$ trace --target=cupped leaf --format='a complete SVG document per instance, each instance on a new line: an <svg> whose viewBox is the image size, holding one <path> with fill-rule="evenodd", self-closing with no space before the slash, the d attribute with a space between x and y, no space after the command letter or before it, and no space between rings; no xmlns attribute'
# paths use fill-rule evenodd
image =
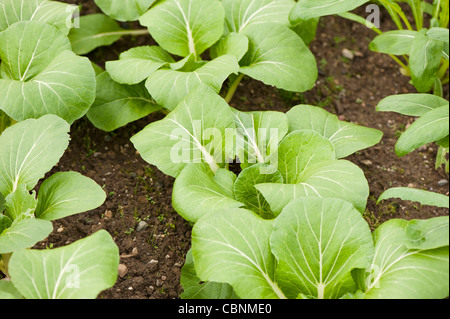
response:
<svg viewBox="0 0 450 319"><path fill-rule="evenodd" d="M288 298L296 298L300 293L322 299L327 298L339 298L345 293L354 291L349 283L351 279L351 271L356 268L366 268L370 263L373 251L373 243L369 227L361 215L351 204L337 199L301 198L290 203L275 220L273 232L270 238L270 243L273 253L276 257L278 262L276 277L280 286Z"/></svg>
<svg viewBox="0 0 450 319"><path fill-rule="evenodd" d="M251 299L263 299L286 298L275 280L275 272L276 262L269 245L269 239L273 226L273 221L263 219L253 212L242 209L231 209L229 210L222 210L215 213L206 215L195 224L192 231L192 250L197 276L203 281L221 282L230 284L240 298Z"/></svg>
<svg viewBox="0 0 450 319"><path fill-rule="evenodd" d="M296 33L286 26L273 23L267 23L260 25L255 24L247 26L242 32L249 38L249 49L247 53L240 62L241 67L240 72L245 74L266 84L289 91L302 92L311 89L314 85L318 75L317 64L313 55L303 41Z"/></svg>
<svg viewBox="0 0 450 319"><path fill-rule="evenodd" d="M259 190L270 205L273 212L278 215L285 206L291 201L300 197L314 197L337 198L348 201L360 212L364 212L369 194L369 186L363 171L358 166L348 161L340 160L338 161L324 161L313 164L303 171L298 178L297 184L277 184L271 183L259 184L254 186Z"/></svg>
<svg viewBox="0 0 450 319"><path fill-rule="evenodd" d="M275 154L271 157L275 159L279 143L284 138L289 129L288 120L285 113L272 111L262 111L244 112L232 109L235 117L236 129L236 154L242 167L247 167L255 163L266 163L270 154Z"/></svg>
<svg viewBox="0 0 450 319"><path fill-rule="evenodd" d="M143 83L131 85L120 84L112 80L107 71L96 76L97 84L96 93L96 98L92 106L89 110L87 114L88 119L92 122L94 126L105 131L112 131L132 122L144 117L162 108L151 98Z"/></svg>
<svg viewBox="0 0 450 319"><path fill-rule="evenodd" d="M71 22L73 14L78 7L57 1L37 0L0 0L0 27L0 31L3 31L13 24L20 21L38 21L55 26L58 29L65 34L68 34L72 26Z"/></svg>
<svg viewBox="0 0 450 319"><path fill-rule="evenodd" d="M234 157L233 147L227 146L227 129L234 129L233 113L227 103L210 88L206 86L199 86L195 90L185 97L181 103L164 119L150 124L130 139L145 161L158 167L165 174L176 177L188 163L207 163L215 173L220 167Z"/></svg>
<svg viewBox="0 0 450 319"><path fill-rule="evenodd" d="M234 185L234 194L236 199L245 205L245 208L249 209L257 213L264 218L273 218L274 216L271 211L269 204L262 195L254 186L258 184L269 183L283 183L283 178L280 172L275 170L273 173L268 174L267 172L272 170L265 164L256 164L245 169L240 173Z"/></svg>
<svg viewBox="0 0 450 319"><path fill-rule="evenodd" d="M119 60L106 62L106 69L114 81L123 84L137 84L147 79L152 73L168 63L175 63L174 59L164 50L157 46L142 46L133 48L120 54Z"/></svg>
<svg viewBox="0 0 450 319"><path fill-rule="evenodd" d="M419 202L423 205L428 205L440 207L449 208L449 197L438 193L417 189L406 187L398 187L394 188L391 188L382 193L379 198L377 202L388 199L393 198L399 198L403 200L407 200L412 201Z"/></svg>
<svg viewBox="0 0 450 319"><path fill-rule="evenodd" d="M195 266L192 255L192 250L189 250L186 256L186 260L181 272L180 284L182 285L183 291L180 296L183 299L236 299L238 298L233 289L230 285L225 283L207 282L203 282L196 276Z"/></svg>
<svg viewBox="0 0 450 319"><path fill-rule="evenodd" d="M364 270L355 270L355 275L362 290L365 294L365 298L372 299L441 299L449 296L449 246L445 246L433 249L408 248L411 243L411 237L407 230L410 221L399 219L393 219L384 223L376 229L373 235L375 246L375 251L372 263ZM426 239L421 245L427 246ZM430 239L434 242L434 235Z"/></svg>
<svg viewBox="0 0 450 319"><path fill-rule="evenodd" d="M282 140L278 148L278 152L269 157L277 156L278 160L278 169L281 173L285 184L298 184L299 178L303 171L309 168L310 166L322 161L326 161L335 160L335 152L334 147L330 141L315 131L309 130L299 130L290 133Z"/></svg>
<svg viewBox="0 0 450 319"><path fill-rule="evenodd" d="M26 184L27 189L31 190L37 183L60 159L67 147L70 139L68 133L70 129L68 123L56 116L52 115L46 115L39 119L31 119L20 122L5 130L0 136L0 143L1 147L0 158L0 191L4 196L15 191L20 184Z"/></svg>
<svg viewBox="0 0 450 319"><path fill-rule="evenodd" d="M33 218L23 219L13 223L10 227L4 230L0 235L0 254L5 254L31 247L48 236L52 232L53 228L52 222L44 220Z"/></svg>
<svg viewBox="0 0 450 319"><path fill-rule="evenodd" d="M401 157L415 150L423 145L443 139L449 135L449 104L445 106L439 107L427 113L414 122L400 137L396 144L395 149L397 155Z"/></svg>
<svg viewBox="0 0 450 319"><path fill-rule="evenodd" d="M324 0L299 0L291 12L289 17L292 24L296 25L302 21L317 17L336 14L345 12L350 11L370 1L368 0Z"/></svg>
<svg viewBox="0 0 450 319"><path fill-rule="evenodd" d="M428 112L432 110L449 104L449 102L442 98L433 94L422 94L416 93L414 94L404 94L392 95L387 97L380 101L376 108L377 111L390 112L394 112L405 115L410 116L421 116Z"/></svg>
<svg viewBox="0 0 450 319"><path fill-rule="evenodd" d="M244 204L235 199L233 186L237 177L231 172L225 169L219 169L215 175L207 164L189 164L179 174L174 183L172 201L174 209L185 219L191 222L196 222L203 216L212 212L223 209L230 209L242 207Z"/></svg>
<svg viewBox="0 0 450 319"><path fill-rule="evenodd" d="M77 54L81 55L86 54L101 46L108 46L120 39L123 35L125 30L114 20L103 14L97 14L81 15L79 22L79 28L74 28L70 31L69 36L73 51Z"/></svg>
<svg viewBox="0 0 450 319"><path fill-rule="evenodd" d="M433 88L441 62L442 53L444 45L444 42L426 36L425 31L418 33L412 45L410 53L409 65L411 72L411 78L416 89L420 92L426 93Z"/></svg>
<svg viewBox="0 0 450 319"><path fill-rule="evenodd" d="M239 68L236 57L232 55L224 55L206 63L199 67L188 71L165 68L158 70L150 75L146 82L146 87L154 99L162 106L172 111L183 99L187 95L197 87L201 85L205 85L211 87L218 93L222 86L223 82L227 79L230 74L238 72Z"/></svg>
<svg viewBox="0 0 450 319"><path fill-rule="evenodd" d="M409 55L414 41L418 31L404 30L393 30L381 34L374 38L370 44L369 47L372 51L389 54L398 55Z"/></svg>
<svg viewBox="0 0 450 319"><path fill-rule="evenodd" d="M290 24L288 18L290 12L296 3L292 0L223 0L222 2L225 8L226 16L226 26L227 32L240 32L250 25L258 25L268 23L279 23L287 26Z"/></svg>
<svg viewBox="0 0 450 319"><path fill-rule="evenodd" d="M4 112L18 122L28 118L37 118L47 114L56 114L71 123L85 115L95 98L95 74L90 62L87 58L76 56L70 49L70 44L66 37L57 29L50 25L32 21L16 23L0 34L0 57L2 61L1 68L0 90L1 106Z"/></svg>
<svg viewBox="0 0 450 319"><path fill-rule="evenodd" d="M220 1L216 0L211 0L207 1L201 0L163 0L158 2L139 19L140 23L148 28L151 35L161 47L173 54L184 57L193 53L197 60L203 52L214 44L223 34L225 14L224 9Z"/></svg>
<svg viewBox="0 0 450 319"><path fill-rule="evenodd" d="M9 263L9 270L12 281L19 292L27 299L88 299L95 298L101 291L113 286L117 280L119 259L119 250L110 235L103 229L94 234L64 247L48 250L22 250L14 252Z"/></svg>
<svg viewBox="0 0 450 319"><path fill-rule="evenodd" d="M329 140L334 145L337 159L346 157L358 151L372 146L378 143L381 139L383 133L378 130L361 126L351 123L339 120L337 116L317 107L308 105L299 105L294 107L286 113L289 121L289 128L291 132L297 130L303 130L307 129L316 131Z"/></svg>
<svg viewBox="0 0 450 319"><path fill-rule="evenodd" d="M61 172L53 175L44 181L40 187L38 197L38 202L35 213L37 218L48 220L55 220L79 213L91 210L100 206L106 198L106 195L102 188L91 179L84 176L76 172Z"/></svg>
<svg viewBox="0 0 450 319"><path fill-rule="evenodd" d="M123 21L133 21L138 20L139 17L144 14L151 5L157 1L155 0L95 0L96 5L106 14L110 17L116 20Z"/></svg>

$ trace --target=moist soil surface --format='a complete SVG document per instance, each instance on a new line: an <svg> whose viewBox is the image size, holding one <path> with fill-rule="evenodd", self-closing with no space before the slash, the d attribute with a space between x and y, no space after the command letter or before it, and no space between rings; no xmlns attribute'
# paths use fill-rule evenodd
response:
<svg viewBox="0 0 450 319"><path fill-rule="evenodd" d="M171 198L174 180L143 160L130 142L130 138L150 123L164 117L163 113L155 113L110 133L96 129L86 118L76 121L71 128L71 143L59 163L48 175L61 171L77 171L91 178L103 187L107 195L105 203L96 210L54 221L54 230L48 238L38 244L35 248L58 247L66 245L92 234L100 229L105 229L112 235L120 251L122 271L115 286L101 293L97 298L112 299L168 299L179 298L182 288L180 284L180 271L190 246L191 226L173 210ZM376 200L382 192L391 187L406 186L433 191L448 195L448 177L443 168L435 169L436 144L427 145L402 158L395 156L394 147L399 136L416 118L389 113L376 112L375 107L380 100L389 95L416 92L408 77L402 76L397 65L389 56L372 52L367 47L375 34L364 26L336 17L326 17L321 19L316 38L310 45L319 67L319 76L315 88L302 94L283 91L246 77L242 81L230 105L240 110L273 110L285 112L296 104L309 104L319 106L347 121L381 130L385 134L379 144L346 158L363 169L370 187L370 195L364 216L373 230L390 218L424 219L448 214L448 209L422 206L418 203L398 200L387 200L377 204ZM98 48L87 56L102 68L105 61L117 59L120 53L134 46L156 44L149 36L130 37L126 36L110 47ZM92 1L66 0L82 6L81 14L101 12ZM381 29L386 30L395 29L387 16L383 13ZM137 23L121 23L124 28L136 28ZM444 98L449 99L447 87ZM358 14L367 15L361 9Z"/></svg>

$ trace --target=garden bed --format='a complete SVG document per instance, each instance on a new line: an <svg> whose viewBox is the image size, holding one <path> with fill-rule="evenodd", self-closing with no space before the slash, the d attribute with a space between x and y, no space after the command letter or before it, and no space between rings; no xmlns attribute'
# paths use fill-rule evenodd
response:
<svg viewBox="0 0 450 319"><path fill-rule="evenodd" d="M149 116L110 133L98 130L86 118L76 121L71 129L71 143L58 165L50 174L61 171L77 171L91 178L103 187L107 195L105 203L96 210L55 221L53 233L44 241L38 244L39 248L64 246L93 233L100 229L105 229L112 235L121 255L122 272L115 286L101 293L98 298L113 299L177 299L182 291L180 284L180 271L190 246L191 226L172 209L172 193L173 179L145 162L130 142L130 138L149 123L164 117L163 113L154 113ZM388 200L377 204L376 200L386 188L406 186L433 191L448 195L448 176L442 168L435 170L434 165L437 149L436 145L427 145L402 158L396 156L394 146L399 136L415 119L391 113L375 112L375 107L380 100L390 95L416 92L408 77L403 77L389 56L372 52L367 47L374 35L372 31L360 25L338 17L321 18L316 39L309 45L319 65L319 76L315 88L303 94L296 94L282 91L246 77L240 85L230 105L242 111L255 110L270 110L286 112L293 106L299 104L309 104L319 106L347 121L381 130L385 134L378 145L352 155L349 159L363 170L370 186L370 196L364 216L373 230L384 221L392 218L421 219L448 215L448 210L399 200ZM99 48L89 54L90 60L103 67L105 61L117 59L118 54L134 46L154 43L149 36L129 37L123 38L110 47ZM64 1L83 5L82 14L100 12L92 1ZM381 21L383 29L391 29L390 20ZM448 88L444 97L448 100Z"/></svg>

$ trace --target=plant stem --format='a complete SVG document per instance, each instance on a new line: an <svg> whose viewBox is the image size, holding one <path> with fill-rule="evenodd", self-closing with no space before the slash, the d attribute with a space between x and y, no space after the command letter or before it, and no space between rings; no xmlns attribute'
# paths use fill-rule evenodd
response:
<svg viewBox="0 0 450 319"><path fill-rule="evenodd" d="M240 74L234 81L230 87L228 91L226 97L225 95L225 100L228 104L230 102L234 95L240 82L241 82L244 76L244 74Z"/></svg>
<svg viewBox="0 0 450 319"><path fill-rule="evenodd" d="M394 21L396 20L395 17L393 17L392 13L395 12L402 20L405 24L408 29L409 30L413 31L413 29L409 21L404 13L401 9L397 4L393 4L389 2L384 0L380 0L380 1L385 7L389 12Z"/></svg>
<svg viewBox="0 0 450 319"><path fill-rule="evenodd" d="M438 78L442 80L445 76L449 67L449 61L445 59L443 59L443 62L440 67L438 73Z"/></svg>
<svg viewBox="0 0 450 319"><path fill-rule="evenodd" d="M135 30L131 30L117 31L101 33L93 36L93 38L99 38L107 36L120 35L118 36L129 35L148 35L149 33L147 29L139 29Z"/></svg>

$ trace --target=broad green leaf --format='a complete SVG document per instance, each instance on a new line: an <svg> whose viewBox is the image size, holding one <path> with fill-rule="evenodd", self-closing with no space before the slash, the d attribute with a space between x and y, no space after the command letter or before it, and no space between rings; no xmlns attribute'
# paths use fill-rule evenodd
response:
<svg viewBox="0 0 450 319"><path fill-rule="evenodd" d="M0 31L3 31L13 24L20 21L38 21L55 26L57 28L62 32L67 35L72 25L71 19L73 14L77 8L76 6L63 3L59 1L35 0L0 0Z"/></svg>
<svg viewBox="0 0 450 319"><path fill-rule="evenodd" d="M410 66L412 80L415 87L419 92L425 93L429 91L433 88L441 62L442 52L444 44L443 42L426 36L425 31L418 33L411 48L409 63L409 68Z"/></svg>
<svg viewBox="0 0 450 319"><path fill-rule="evenodd" d="M0 234L6 229L10 227L12 224L12 220L8 217L1 213L0 214Z"/></svg>
<svg viewBox="0 0 450 319"><path fill-rule="evenodd" d="M273 253L276 257L278 262L276 277L280 286L288 298L296 298L300 293L321 299L338 298L347 292L351 292L348 282L353 269L367 267L370 263L373 251L373 245L370 228L361 215L352 205L344 201L336 199L302 198L290 203L275 220L273 233L270 238L270 243Z"/></svg>
<svg viewBox="0 0 450 319"><path fill-rule="evenodd" d="M290 24L288 18L290 13L296 2L292 0L221 0L225 8L226 18L226 26L227 32L240 32L250 25L257 25L269 23L279 23L287 26Z"/></svg>
<svg viewBox="0 0 450 319"><path fill-rule="evenodd" d="M351 11L356 8L370 1L368 0L303 0L299 0L291 12L289 18L292 24L295 25L299 23L303 20L330 15Z"/></svg>
<svg viewBox="0 0 450 319"><path fill-rule="evenodd" d="M144 117L162 108L151 98L143 83L131 85L120 84L112 80L106 71L96 77L97 83L97 89L96 99L92 106L89 110L87 114L88 119L98 128L105 131L112 131L132 122Z"/></svg>
<svg viewBox="0 0 450 319"><path fill-rule="evenodd" d="M234 185L234 190L235 198L242 203L245 204L245 208L249 209L257 213L264 218L273 218L274 216L270 210L270 206L263 196L254 186L258 184L269 183L283 183L283 178L280 172L276 171L270 174L265 173L270 170L266 164L256 164L245 169L240 173Z"/></svg>
<svg viewBox="0 0 450 319"><path fill-rule="evenodd" d="M50 25L35 21L17 22L0 34L0 58L2 62L0 69L1 74L0 85L0 97L2 101L1 109L16 121L21 121L28 118L37 118L47 114L54 114L63 118L71 124L85 114L95 99L95 75L91 64L87 58L76 56L72 51L68 39L57 29Z"/></svg>
<svg viewBox="0 0 450 319"><path fill-rule="evenodd" d="M326 111L318 107L307 105L299 105L293 107L287 114L289 122L289 128L291 132L297 130L303 130L307 129L316 131L329 140L334 145L337 159L346 157L358 151L372 146L378 143L381 139L383 133L378 130L361 126L348 122L340 121L337 116Z"/></svg>
<svg viewBox="0 0 450 319"><path fill-rule="evenodd" d="M207 1L201 0L160 0L139 19L140 23L148 28L151 35L161 47L173 54L184 57L192 53L198 59L203 52L214 44L223 35L225 14L224 9L220 1L216 0L211 0Z"/></svg>
<svg viewBox="0 0 450 319"><path fill-rule="evenodd" d="M313 18L301 22L295 26L291 26L291 29L297 33L302 39L305 44L305 45L309 46L312 41L316 38L317 30L317 26L318 28L320 18Z"/></svg>
<svg viewBox="0 0 450 319"><path fill-rule="evenodd" d="M418 31L402 30L395 30L393 31L389 31L377 36L369 45L370 50L377 52L396 55L409 55L414 41Z"/></svg>
<svg viewBox="0 0 450 319"><path fill-rule="evenodd" d="M95 299L101 291L111 287L115 284L118 275L117 270L119 262L119 250L110 235L103 229L94 234L64 247L50 250L23 250L14 252L10 260L9 267L10 276L17 290L27 299Z"/></svg>
<svg viewBox="0 0 450 319"><path fill-rule="evenodd" d="M360 213L364 212L369 194L369 186L363 171L358 166L348 161L340 160L338 161L325 161L312 164L308 169L304 170L297 180L297 184L260 184L255 186L263 195L270 205L273 212L278 215L285 206L291 201L300 197L314 197L337 198L345 200L351 203Z"/></svg>
<svg viewBox="0 0 450 319"><path fill-rule="evenodd" d="M207 163L216 172L220 166L234 157L233 148L227 147L227 129L233 130L234 126L233 114L226 102L211 89L205 86L200 86L185 97L181 103L164 119L150 124L130 139L144 160L151 164L156 166L165 174L176 177L183 168L189 163Z"/></svg>
<svg viewBox="0 0 450 319"><path fill-rule="evenodd" d="M242 31L249 39L249 50L240 63L241 67L240 72L245 74L268 85L289 91L302 92L309 90L314 86L318 74L317 65L315 58L303 41L293 30L286 26L273 23L269 23L260 25L254 24L248 26Z"/></svg>
<svg viewBox="0 0 450 319"><path fill-rule="evenodd" d="M393 198L399 198L403 200L407 200L412 201L419 202L423 205L428 205L440 207L449 208L449 197L438 193L417 189L410 188L406 187L397 187L395 188L391 188L382 193L379 198L377 202L388 199Z"/></svg>
<svg viewBox="0 0 450 319"><path fill-rule="evenodd" d="M298 184L299 178L303 171L309 168L310 166L322 161L326 161L335 160L335 152L334 147L330 141L315 131L309 130L299 130L290 133L282 140L278 148L278 152L273 155L278 157L278 169L281 173L285 184Z"/></svg>
<svg viewBox="0 0 450 319"><path fill-rule="evenodd" d="M449 135L449 105L445 106L442 106L428 112L417 120L402 134L396 144L395 149L397 155L401 157L415 150L423 145L443 139Z"/></svg>
<svg viewBox="0 0 450 319"><path fill-rule="evenodd" d="M183 291L180 296L183 299L236 299L238 298L234 292L233 288L229 285L225 283L207 282L201 282L196 274L194 261L192 255L192 250L189 250L186 256L186 260L181 272L180 284L182 285Z"/></svg>
<svg viewBox="0 0 450 319"><path fill-rule="evenodd" d="M274 154L271 159L276 161L272 164L276 165L277 161L276 154L280 141L284 138L287 133L289 128L287 115L281 112L269 111L262 111L244 112L232 109L235 117L236 129L236 154L241 164L241 167L247 167L255 163L266 163L270 154Z"/></svg>
<svg viewBox="0 0 450 319"><path fill-rule="evenodd" d="M69 125L63 120L53 115L47 115L39 119L31 119L20 122L5 130L0 136L0 144L1 148L0 157L0 191L4 196L16 190L19 184L26 184L28 190L31 190L37 183L59 160L68 146L69 141L69 137L68 133L70 129Z"/></svg>
<svg viewBox="0 0 450 319"><path fill-rule="evenodd" d="M33 218L22 219L14 223L0 234L0 254L5 254L31 247L48 236L52 232L53 228L51 221L37 219L33 217Z"/></svg>
<svg viewBox="0 0 450 319"><path fill-rule="evenodd" d="M436 27L429 29L427 32L427 36L434 39L441 41L444 43L444 47L442 52L442 56L447 60L449 60L449 47L450 43L449 38L449 29L447 28L443 28Z"/></svg>
<svg viewBox="0 0 450 319"><path fill-rule="evenodd" d="M223 55L234 55L239 62L247 52L249 43L248 38L244 34L232 32L226 36L221 38L216 44L211 47L210 51L210 55L212 59L216 58Z"/></svg>
<svg viewBox="0 0 450 319"><path fill-rule="evenodd" d="M34 217L34 213L37 205L36 195L34 191L31 193L28 191L25 184L19 184L16 190L5 197L6 202L5 207L6 205L5 215L9 217L11 220L15 221L32 217Z"/></svg>
<svg viewBox="0 0 450 319"><path fill-rule="evenodd" d="M380 101L376 108L377 111L391 112L395 112L401 114L409 116L421 116L428 112L432 110L449 104L449 102L442 98L433 94L422 94L416 93L414 94L404 94L392 95L387 97Z"/></svg>
<svg viewBox="0 0 450 319"><path fill-rule="evenodd" d="M439 217L423 220L410 220L405 230L408 238L406 245L409 249L432 249L445 246L449 246L449 216L443 216Z"/></svg>
<svg viewBox="0 0 450 319"><path fill-rule="evenodd" d="M407 232L409 221L401 219L393 219L384 223L374 231L375 254L372 263L365 269L356 272L365 293L365 298L370 299L440 299L448 297L449 293L449 246L432 249L408 249L407 244L411 242ZM422 244L426 247L426 242Z"/></svg>
<svg viewBox="0 0 450 319"><path fill-rule="evenodd" d="M205 85L211 87L218 93L222 86L223 82L227 79L230 74L238 72L239 68L236 57L231 55L224 55L206 63L202 66L192 71L188 71L168 69L164 68L152 73L146 81L146 87L154 99L162 106L172 111L182 100L190 92L200 85Z"/></svg>
<svg viewBox="0 0 450 319"><path fill-rule="evenodd" d="M123 84L137 84L145 80L154 72L163 66L167 64L176 62L168 53L158 46L142 46L133 48L120 54L119 60L106 62L106 69L114 81Z"/></svg>
<svg viewBox="0 0 450 319"><path fill-rule="evenodd" d="M0 299L23 299L23 297L17 290L11 281L1 280L0 281Z"/></svg>
<svg viewBox="0 0 450 319"><path fill-rule="evenodd" d="M94 0L95 4L106 14L110 17L116 20L123 21L136 21L140 16L144 14L151 5L157 1L155 0Z"/></svg>
<svg viewBox="0 0 450 319"><path fill-rule="evenodd" d="M203 216L209 213L222 209L229 209L242 207L245 204L235 200L233 187L236 177L233 173L225 169L219 169L215 175L207 164L190 164L185 167L176 178L173 188L172 204L177 213L190 222L196 222Z"/></svg>
<svg viewBox="0 0 450 319"><path fill-rule="evenodd" d="M96 14L82 15L79 20L80 28L74 28L70 31L69 36L73 51L77 54L81 55L86 54L101 46L108 46L120 39L124 34L124 29L120 27L116 21L103 14Z"/></svg>
<svg viewBox="0 0 450 319"><path fill-rule="evenodd" d="M91 179L84 176L76 172L61 172L53 175L44 181L40 187L38 197L38 202L36 210L36 217L41 219L50 220L54 220L94 209L102 205L106 198L105 193L100 186Z"/></svg>
<svg viewBox="0 0 450 319"><path fill-rule="evenodd" d="M286 298L278 286L275 280L275 271L276 261L270 250L269 239L273 226L273 221L263 219L258 215L250 211L242 209L229 209L206 215L195 224L192 231L192 251L197 275L203 281L221 282L230 284L241 299L263 299Z"/></svg>

